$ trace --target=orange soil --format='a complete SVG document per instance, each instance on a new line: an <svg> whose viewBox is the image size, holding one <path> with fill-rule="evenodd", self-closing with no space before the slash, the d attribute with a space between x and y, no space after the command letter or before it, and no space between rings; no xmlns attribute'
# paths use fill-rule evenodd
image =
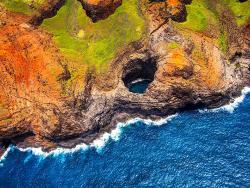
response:
<svg viewBox="0 0 250 188"><path fill-rule="evenodd" d="M114 4L116 1L119 1L117 0L87 0L87 2L86 0L87 4L101 6L106 6Z"/></svg>
<svg viewBox="0 0 250 188"><path fill-rule="evenodd" d="M0 27L0 72L0 90L2 91L0 94L0 111L2 112L0 117L12 116L17 112L26 110L24 109L30 109L28 114L33 115L34 110L34 106L39 105L43 106L43 104L53 104L59 106L61 93L61 87L57 77L63 72L62 66L57 62L60 62L60 58L57 54L57 50L51 43L51 37L47 34L36 29L31 28L22 22L27 21L26 17L21 14L15 14L15 16L11 13L7 13L0 17L1 20L6 20L5 24ZM0 125L3 123L0 118Z"/></svg>
<svg viewBox="0 0 250 188"><path fill-rule="evenodd" d="M221 64L218 59L219 57L219 53L216 47L211 42L197 36L193 34L194 39L192 41L196 40L197 42L195 50L192 53L190 57L187 56L181 46L175 49L168 49L168 55L166 60L164 64L159 69L158 79L162 81L163 83L168 84L179 84L183 85L190 84L194 87L199 87L201 88L215 90L221 88L225 83L222 78L223 72L222 73L223 68ZM193 73L189 79L185 79L183 75L184 75L191 70ZM207 48L206 52L213 53L211 54L207 54L200 48L202 43L206 49Z"/></svg>

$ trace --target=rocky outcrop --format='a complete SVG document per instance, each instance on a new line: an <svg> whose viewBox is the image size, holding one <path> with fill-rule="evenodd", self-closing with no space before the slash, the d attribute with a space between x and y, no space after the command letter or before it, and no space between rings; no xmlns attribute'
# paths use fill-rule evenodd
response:
<svg viewBox="0 0 250 188"><path fill-rule="evenodd" d="M41 130L36 125L40 122L38 114L44 115L49 113L50 110L60 109L61 86L58 80L64 72L64 68L61 64L63 58L58 55L58 50L51 42L52 40L50 35L40 30L35 29L31 26L25 23L29 18L20 14L13 14L2 10L0 16L0 21L7 23L0 27L1 32L0 39L0 62L1 60L0 69L0 90L5 92L0 92L0 139L8 139L22 136L23 135L31 135Z"/></svg>
<svg viewBox="0 0 250 188"><path fill-rule="evenodd" d="M96 22L100 20L105 19L109 16L114 13L117 8L122 4L122 0L78 0L81 4L87 15L91 18L93 22ZM58 10L66 3L66 0L49 0L47 1L46 1L32 17L29 22L32 25L38 26L41 25L44 19L50 18L56 15Z"/></svg>
<svg viewBox="0 0 250 188"><path fill-rule="evenodd" d="M186 21L187 12L186 9L185 5L191 3L191 0L166 0L166 11L172 20L179 22L183 22Z"/></svg>
<svg viewBox="0 0 250 188"><path fill-rule="evenodd" d="M151 2L156 4L152 4L152 5L149 9L149 11L153 13L154 15L158 15L153 18L158 20L162 18L164 22L168 21L168 19L171 19L177 22L182 22L186 21L187 13L186 9L186 5L191 3L191 0L169 0L161 1L159 2L161 3L154 3L159 1L155 0L152 0Z"/></svg>
<svg viewBox="0 0 250 188"><path fill-rule="evenodd" d="M96 21L104 19L106 18L115 12L116 8L117 8L122 4L122 0L78 0L82 5L83 9L85 10L87 15L91 18L93 22L98 22Z"/></svg>
<svg viewBox="0 0 250 188"><path fill-rule="evenodd" d="M49 18L50 18L56 15L58 10L65 4L66 0L47 0L39 9L32 17L29 22L31 24L36 26L40 25L43 21L44 19Z"/></svg>

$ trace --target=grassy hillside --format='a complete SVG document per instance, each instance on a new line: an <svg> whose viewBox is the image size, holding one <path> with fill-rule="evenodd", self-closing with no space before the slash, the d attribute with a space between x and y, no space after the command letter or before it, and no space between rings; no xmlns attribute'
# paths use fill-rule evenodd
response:
<svg viewBox="0 0 250 188"><path fill-rule="evenodd" d="M228 6L233 13L235 17L236 21L236 23L240 26L244 24L249 20L250 16L250 2L249 0L245 2L241 3L237 0L223 0L225 5Z"/></svg>
<svg viewBox="0 0 250 188"><path fill-rule="evenodd" d="M213 27L218 25L218 18L217 20L216 15L209 7L209 1L205 0L192 0L192 2L190 5L186 5L187 11L187 21L186 21L182 23L176 23L177 26L195 31L203 31L207 29L209 27Z"/></svg>
<svg viewBox="0 0 250 188"><path fill-rule="evenodd" d="M232 14L232 15L235 19L236 23L240 26L246 23L250 18L250 1L247 1L242 3L238 0L219 0L215 1L201 0L192 0L191 4L186 6L187 10L187 21L182 23L176 23L177 26L188 29L196 31L204 31L210 27L217 28L220 26L218 14L223 10L228 11L228 14Z"/></svg>
<svg viewBox="0 0 250 188"><path fill-rule="evenodd" d="M250 0L242 3L238 0L219 0L215 1L201 0L192 0L192 3L190 5L186 5L187 11L187 20L182 23L174 23L175 26L182 29L188 29L197 32L203 33L209 35L207 36L212 36L217 39L218 44L223 52L226 52L228 48L227 43L227 36L228 34L223 27L220 20L224 18L220 16L223 11L232 17L232 22L234 22L239 26L245 25L250 18Z"/></svg>
<svg viewBox="0 0 250 188"><path fill-rule="evenodd" d="M115 12L115 13L106 19L93 23L86 15L79 2L75 0L67 0L66 4L61 8L56 16L44 21L41 27L54 34L54 38L60 49L65 55L71 58L76 59L84 64L94 66L100 71L105 68L106 63L113 59L116 52L124 45L141 38L144 28L144 20L139 14L137 0L126 0Z"/></svg>

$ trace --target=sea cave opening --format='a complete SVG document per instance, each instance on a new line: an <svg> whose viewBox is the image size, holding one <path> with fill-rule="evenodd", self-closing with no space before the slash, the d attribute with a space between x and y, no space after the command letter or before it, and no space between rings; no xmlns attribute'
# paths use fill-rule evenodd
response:
<svg viewBox="0 0 250 188"><path fill-rule="evenodd" d="M150 57L151 58L143 59L135 59L128 63L124 68L123 74L122 77L124 84L128 89L130 92L140 94L144 94L147 89L149 85L154 79L155 73L157 69L156 58Z"/></svg>

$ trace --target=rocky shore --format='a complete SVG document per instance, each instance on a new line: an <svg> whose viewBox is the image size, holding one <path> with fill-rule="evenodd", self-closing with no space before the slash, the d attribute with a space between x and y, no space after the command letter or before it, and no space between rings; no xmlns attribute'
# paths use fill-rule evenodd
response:
<svg viewBox="0 0 250 188"><path fill-rule="evenodd" d="M163 2L140 2L146 4L145 8L141 11L145 18L147 25L146 32L141 40L132 42L120 49L116 56L109 64L106 72L97 74L95 70L90 67L85 71L84 80L80 85L81 89L71 89L70 94L65 94L67 81L71 79L72 75L66 62L70 61L61 54L49 33L38 27L44 19L54 16L60 8L64 5L65 1L52 1L41 9L34 16L25 16L21 14L9 12L3 8L0 9L0 62L0 88L2 92L0 96L0 146L2 152L10 143L22 147L42 147L45 151L58 147L71 148L80 143L90 143L105 132L110 132L119 123L135 117L148 118L155 120L183 111L204 108L214 108L227 104L240 94L243 87L249 86L250 66L250 21L239 27L232 20L229 13L221 12L219 19L227 35L228 50L224 50L214 41L219 32L214 27L204 33L176 27L175 22L185 22L187 18L186 5L192 1L170 1ZM95 22L108 17L120 6L121 1L80 1L88 16ZM142 82L146 81L145 91L139 92L131 92L131 87Z"/></svg>

